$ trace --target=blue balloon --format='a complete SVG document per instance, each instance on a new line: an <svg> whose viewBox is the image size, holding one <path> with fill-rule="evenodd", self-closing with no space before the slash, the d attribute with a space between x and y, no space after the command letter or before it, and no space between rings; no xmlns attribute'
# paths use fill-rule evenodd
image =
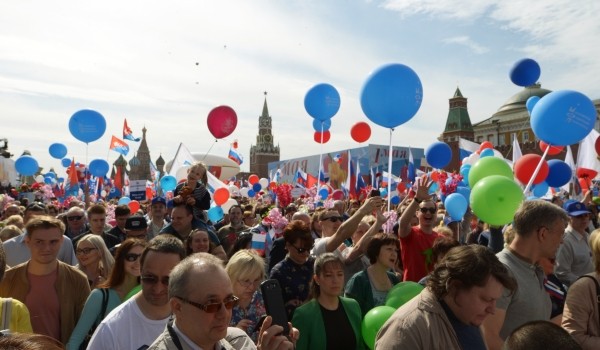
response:
<svg viewBox="0 0 600 350"><path fill-rule="evenodd" d="M258 183L253 184L252 186L252 190L257 193L258 192L260 192L262 188L262 185L261 184L257 182Z"/></svg>
<svg viewBox="0 0 600 350"><path fill-rule="evenodd" d="M430 194L434 194L439 188L439 186L437 182L433 182L430 188L429 189L428 193Z"/></svg>
<svg viewBox="0 0 600 350"><path fill-rule="evenodd" d="M304 101L305 109L310 116L317 120L324 121L333 117L338 111L340 107L340 96L337 90L332 85L324 83L316 85L309 90L306 95Z"/></svg>
<svg viewBox="0 0 600 350"><path fill-rule="evenodd" d="M49 146L49 152L52 157L57 159L61 159L66 156L67 152L67 149L65 145L60 143L54 143Z"/></svg>
<svg viewBox="0 0 600 350"><path fill-rule="evenodd" d="M172 191L176 188L177 184L177 181L175 177L171 175L164 175L160 180L160 185L163 191Z"/></svg>
<svg viewBox="0 0 600 350"><path fill-rule="evenodd" d="M390 200L391 204L396 205L398 205L400 203L400 199L399 196L393 196Z"/></svg>
<svg viewBox="0 0 600 350"><path fill-rule="evenodd" d="M26 176L32 176L38 171L39 167L38 162L32 157L28 155L24 155L20 157L15 161L15 168L19 174Z"/></svg>
<svg viewBox="0 0 600 350"><path fill-rule="evenodd" d="M118 205L126 205L131 202L131 199L128 197L121 197L118 201Z"/></svg>
<svg viewBox="0 0 600 350"><path fill-rule="evenodd" d="M572 174L572 170L570 166L565 162L557 159L547 160L549 170L548 175L545 181L549 186L554 187L560 187L566 184L571 180Z"/></svg>
<svg viewBox="0 0 600 350"><path fill-rule="evenodd" d="M249 191L248 189L248 197L253 198L256 194L254 190L250 189Z"/></svg>
<svg viewBox="0 0 600 350"><path fill-rule="evenodd" d="M121 194L121 192L118 188L112 187L107 196L107 200L108 199L118 198Z"/></svg>
<svg viewBox="0 0 600 350"><path fill-rule="evenodd" d="M59 182L57 183L64 183L65 179L62 177L58 177L57 181Z"/></svg>
<svg viewBox="0 0 600 350"><path fill-rule="evenodd" d="M89 170L91 174L97 177L105 177L109 170L109 165L107 161L100 159L95 159L90 162L89 166Z"/></svg>
<svg viewBox="0 0 600 350"><path fill-rule="evenodd" d="M207 213L208 217L211 222L216 223L220 221L223 218L224 214L223 210L220 206L216 206L211 208L210 208Z"/></svg>
<svg viewBox="0 0 600 350"><path fill-rule="evenodd" d="M51 177L44 177L44 183L46 184L50 184L48 185L52 184L53 180Z"/></svg>
<svg viewBox="0 0 600 350"><path fill-rule="evenodd" d="M102 137L106 129L106 120L101 114L95 111L85 109L79 111L72 115L69 121L69 129L72 135L77 139L83 142L87 143L95 141Z"/></svg>
<svg viewBox="0 0 600 350"><path fill-rule="evenodd" d="M494 152L493 149L489 148L487 148L480 152L480 158L491 156L494 156Z"/></svg>
<svg viewBox="0 0 600 350"><path fill-rule="evenodd" d="M313 123L313 128L316 132L327 131L330 129L331 125L331 119L326 119L325 121L317 120L319 119L314 119L312 125Z"/></svg>
<svg viewBox="0 0 600 350"><path fill-rule="evenodd" d="M388 192L387 193L387 188L384 188L380 190L380 195L382 198L387 196Z"/></svg>
<svg viewBox="0 0 600 350"><path fill-rule="evenodd" d="M531 115L532 112L534 107L540 99L540 97L538 96L532 96L528 98L526 102L526 107L530 115Z"/></svg>
<svg viewBox="0 0 600 350"><path fill-rule="evenodd" d="M445 198L444 205L447 212L453 220L461 220L466 212L468 205L466 198L462 194L456 193L452 193Z"/></svg>
<svg viewBox="0 0 600 350"><path fill-rule="evenodd" d="M321 188L318 193L321 199L324 200L328 198L329 194L328 190L325 188Z"/></svg>
<svg viewBox="0 0 600 350"><path fill-rule="evenodd" d="M450 163L452 156L452 151L449 145L443 142L435 142L428 147L425 152L427 162L434 168L442 169Z"/></svg>
<svg viewBox="0 0 600 350"><path fill-rule="evenodd" d="M541 73L541 69L538 63L534 60L529 58L525 58L518 61L514 64L510 71L510 78L513 83L519 86L529 86L535 84L538 80Z"/></svg>
<svg viewBox="0 0 600 350"><path fill-rule="evenodd" d="M63 158L61 161L62 166L65 167L69 167L71 163L71 160L68 158Z"/></svg>
<svg viewBox="0 0 600 350"><path fill-rule="evenodd" d="M588 135L594 126L597 112L593 103L588 97L579 92L567 90L562 90L549 93L540 99L533 110L530 120L531 126L536 136L543 141L551 145L560 146L564 146L577 143Z"/></svg>
<svg viewBox="0 0 600 350"><path fill-rule="evenodd" d="M457 186L455 194L456 193L457 193L461 195L466 199L468 205L469 203L470 205L470 195L471 191L470 188L469 188L465 186Z"/></svg>
<svg viewBox="0 0 600 350"><path fill-rule="evenodd" d="M45 174L44 173L44 177L49 177L55 179L57 178L56 174L53 172L49 172Z"/></svg>
<svg viewBox="0 0 600 350"><path fill-rule="evenodd" d="M532 191L533 195L539 198L545 196L549 189L549 186L547 182L542 182L538 184L537 184L534 186Z"/></svg>
<svg viewBox="0 0 600 350"><path fill-rule="evenodd" d="M390 64L379 68L368 77L362 88L360 100L362 110L367 117L376 124L388 128L394 128L405 123L414 117L421 106L423 95L423 90L421 82L418 76L410 67L400 64Z"/></svg>

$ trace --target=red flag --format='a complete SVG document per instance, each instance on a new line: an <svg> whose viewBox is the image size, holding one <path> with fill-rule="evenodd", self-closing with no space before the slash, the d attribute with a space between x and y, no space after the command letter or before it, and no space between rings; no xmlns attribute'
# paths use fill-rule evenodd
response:
<svg viewBox="0 0 600 350"><path fill-rule="evenodd" d="M117 166L117 170L115 176L115 177L113 180L114 187L118 189L122 192L123 187L122 178L122 168L121 166Z"/></svg>

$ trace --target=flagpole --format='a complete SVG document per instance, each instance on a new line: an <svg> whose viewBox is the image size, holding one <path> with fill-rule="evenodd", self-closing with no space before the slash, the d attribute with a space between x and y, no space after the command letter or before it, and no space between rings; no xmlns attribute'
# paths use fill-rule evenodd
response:
<svg viewBox="0 0 600 350"><path fill-rule="evenodd" d="M170 166L169 166L168 170L165 171L165 174L169 174L174 164L175 159L177 159L177 157L181 149L183 143L181 141L179 145L175 155L173 158L173 161L172 161Z"/></svg>
<svg viewBox="0 0 600 350"><path fill-rule="evenodd" d="M543 155L536 167L525 189L523 193L526 194L530 189L533 183L533 182L537 176L539 171L540 170L551 147L548 144L548 146L543 154Z"/></svg>
<svg viewBox="0 0 600 350"><path fill-rule="evenodd" d="M389 145L388 166L388 180L387 189L388 187L387 194L388 197L387 202L387 211L389 212L391 209L391 186L393 173L392 170L392 156L393 150L392 141L392 137L394 129L390 127Z"/></svg>
<svg viewBox="0 0 600 350"><path fill-rule="evenodd" d="M321 122L320 144L320 150L319 165L318 172L316 197L317 199L319 198L319 194L318 194L320 186L320 177L322 168L323 148L323 139L324 127L324 123L322 120Z"/></svg>
<svg viewBox="0 0 600 350"><path fill-rule="evenodd" d="M215 142L211 145L209 149L202 159L203 162L204 160L210 152L214 145L214 144L218 142L218 139L215 139Z"/></svg>

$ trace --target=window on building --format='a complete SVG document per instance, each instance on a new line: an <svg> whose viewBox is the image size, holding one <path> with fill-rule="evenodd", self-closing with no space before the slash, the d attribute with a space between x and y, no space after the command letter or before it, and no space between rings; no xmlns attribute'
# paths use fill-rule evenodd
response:
<svg viewBox="0 0 600 350"><path fill-rule="evenodd" d="M478 136L477 139L477 143L482 143L483 141L483 136Z"/></svg>
<svg viewBox="0 0 600 350"><path fill-rule="evenodd" d="M530 135L528 131L524 131L522 135L523 135L523 140L524 142L528 142L530 139Z"/></svg>
<svg viewBox="0 0 600 350"><path fill-rule="evenodd" d="M487 137L487 141L493 142L494 140L494 134L488 134Z"/></svg>
<svg viewBox="0 0 600 350"><path fill-rule="evenodd" d="M499 139L498 141L499 145L504 145L506 144L506 140L505 136L507 135L503 134L499 134Z"/></svg>

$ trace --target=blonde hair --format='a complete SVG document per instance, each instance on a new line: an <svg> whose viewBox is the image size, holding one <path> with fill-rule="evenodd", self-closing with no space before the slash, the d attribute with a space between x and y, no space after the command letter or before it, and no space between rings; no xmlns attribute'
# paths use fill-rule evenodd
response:
<svg viewBox="0 0 600 350"><path fill-rule="evenodd" d="M101 256L99 264L100 269L102 277L106 279L110 274L114 264L114 259L112 255L108 249L102 237L98 235L92 234L87 234L80 239L77 244L78 248L82 241L83 242L86 241L92 244L93 247L96 248ZM82 266L78 265L80 268Z"/></svg>
<svg viewBox="0 0 600 350"><path fill-rule="evenodd" d="M207 175L208 169L205 163L204 163L200 161L197 161L190 165L189 169L188 167L188 172L195 168L201 168L204 170L204 174L202 175L201 182L205 185L209 184L208 183L208 177Z"/></svg>
<svg viewBox="0 0 600 350"><path fill-rule="evenodd" d="M263 280L265 276L265 263L262 257L260 257L255 251L243 249L237 252L230 258L225 268L226 271L232 283L245 277L252 276L258 273Z"/></svg>
<svg viewBox="0 0 600 350"><path fill-rule="evenodd" d="M7 226L12 225L17 227L21 229L21 231L24 227L24 222L23 217L17 214L18 215L13 215L6 219L5 222L5 223Z"/></svg>
<svg viewBox="0 0 600 350"><path fill-rule="evenodd" d="M3 242L11 238L16 237L22 234L23 232L18 226L14 225L6 225L0 232L0 240Z"/></svg>
<svg viewBox="0 0 600 350"><path fill-rule="evenodd" d="M439 235L444 236L450 238L454 238L454 234L452 230L449 227L445 226L439 226L435 228L435 230Z"/></svg>
<svg viewBox="0 0 600 350"><path fill-rule="evenodd" d="M593 258L595 269L596 272L600 273L600 233L599 235L597 231L599 231L600 229L597 229L593 231L591 235L589 244L592 251Z"/></svg>

